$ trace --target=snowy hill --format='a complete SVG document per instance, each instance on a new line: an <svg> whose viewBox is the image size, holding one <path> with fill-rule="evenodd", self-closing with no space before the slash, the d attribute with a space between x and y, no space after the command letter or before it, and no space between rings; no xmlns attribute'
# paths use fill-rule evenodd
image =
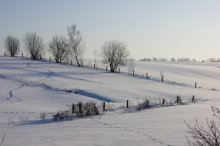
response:
<svg viewBox="0 0 220 146"><path fill-rule="evenodd" d="M140 76L133 76L122 73L110 73L103 70L97 70L85 68L80 68L68 65L63 65L39 61L33 61L20 58L0 57L0 137L5 131L6 137L3 145L12 146L16 145L29 146L35 145L39 146L58 145L56 146L89 145L150 145L148 146L176 145L180 146L187 145L185 137L186 131L186 127L184 121L193 122L195 116L204 123L206 117L211 117L211 111L210 107L214 105L218 106L220 102L220 69L218 64L210 64L194 63L190 64L150 63L136 63L135 72L140 75L144 75L147 71L152 78L147 79ZM121 110L117 110L112 112L107 112L103 115L91 118L75 119L71 121L55 122L41 122L39 118L41 112L52 112L64 108L73 103L91 101L96 101L97 103L108 102L114 107L126 106L125 105L127 99L131 105L135 105L147 98L153 100L158 101L164 99L173 103L178 95L187 101L191 99L194 94L198 102L185 105L180 105L148 109L140 112L129 113L125 113ZM165 82L160 81L159 76L162 69L165 76ZM200 88L194 88L194 82L197 82ZM23 125L22 121L34 121ZM71 93L63 92L70 89ZM122 68L122 71L126 72L126 68Z"/></svg>

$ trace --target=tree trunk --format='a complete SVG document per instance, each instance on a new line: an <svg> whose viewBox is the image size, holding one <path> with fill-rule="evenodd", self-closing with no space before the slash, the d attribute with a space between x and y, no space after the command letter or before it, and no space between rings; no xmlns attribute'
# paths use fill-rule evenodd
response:
<svg viewBox="0 0 220 146"><path fill-rule="evenodd" d="M77 57L75 57L78 67L82 67L81 66L79 62Z"/></svg>

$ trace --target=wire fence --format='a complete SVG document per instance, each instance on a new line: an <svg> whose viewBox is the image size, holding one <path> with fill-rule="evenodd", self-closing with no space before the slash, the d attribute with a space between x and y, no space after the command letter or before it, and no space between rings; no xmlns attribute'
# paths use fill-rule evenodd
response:
<svg viewBox="0 0 220 146"><path fill-rule="evenodd" d="M128 76L132 76L138 78L140 78L156 82L173 85L180 86L195 88L201 88L209 90L213 90L214 88L198 86L198 82L190 83L179 81L168 79L164 78L164 74L159 77L148 74L150 73L141 74L137 71L133 70L130 72L128 71L124 68L116 68L118 69L114 72L117 73L119 73ZM81 66L80 67L91 69L99 70L103 71L110 72L110 68L107 66L102 65L98 66L97 64L89 62L87 64L82 62ZM73 66L78 67L77 63L73 60L75 59L66 59L59 62L60 64ZM38 60L45 62L53 63L57 63L56 62L52 57L45 58L47 57L40 56ZM31 57L27 55L20 51L16 57L20 57L26 59L31 59ZM4 51L4 56L8 56L10 55L5 52ZM217 90L216 88L215 90Z"/></svg>

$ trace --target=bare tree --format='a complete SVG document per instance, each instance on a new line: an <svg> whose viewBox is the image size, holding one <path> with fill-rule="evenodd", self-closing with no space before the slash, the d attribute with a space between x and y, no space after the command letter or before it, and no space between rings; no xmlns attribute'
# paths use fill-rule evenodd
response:
<svg viewBox="0 0 220 146"><path fill-rule="evenodd" d="M188 128L188 131L187 131L191 138L189 140L187 136L187 141L189 145L190 146L220 146L220 133L219 128L216 124L214 120L210 121L209 122L206 118L206 122L207 128L205 128L201 125L199 123L197 119L195 117L195 124L193 126L185 122ZM214 107L212 107L212 111L213 111L215 117L219 119L220 110L218 108Z"/></svg>
<svg viewBox="0 0 220 146"><path fill-rule="evenodd" d="M34 59L39 59L42 54L43 54L44 48L42 37L41 39L37 34L38 33L26 33L24 37L24 43L26 47L27 51L31 56L31 59L36 60Z"/></svg>
<svg viewBox="0 0 220 146"><path fill-rule="evenodd" d="M109 41L105 42L101 49L101 54L103 58L103 63L105 64L109 64L111 71L111 72L115 72L117 70L118 66L123 65L125 65L127 57L129 56L129 53L124 43L114 40L113 41Z"/></svg>
<svg viewBox="0 0 220 146"><path fill-rule="evenodd" d="M133 73L135 66L135 60L133 58L129 58L129 60L128 58L126 62L128 69L128 73L131 74Z"/></svg>
<svg viewBox="0 0 220 146"><path fill-rule="evenodd" d="M5 47L8 52L9 52L11 57L13 57L18 53L19 49L19 39L13 36L9 35L8 35L5 40Z"/></svg>
<svg viewBox="0 0 220 146"><path fill-rule="evenodd" d="M67 58L68 55L70 51L69 50L67 40L66 41L65 37L59 36L54 36L50 42L49 43L49 51L53 56L55 59L55 60L57 63L60 62L66 58Z"/></svg>
<svg viewBox="0 0 220 146"><path fill-rule="evenodd" d="M72 54L74 58L77 63L78 66L81 67L83 62L83 58L84 48L82 44L82 36L80 31L78 30L76 25L74 24L72 25L67 28L69 40L69 48L70 46L71 54Z"/></svg>
<svg viewBox="0 0 220 146"><path fill-rule="evenodd" d="M170 60L171 62L175 62L176 61L174 57L173 56Z"/></svg>

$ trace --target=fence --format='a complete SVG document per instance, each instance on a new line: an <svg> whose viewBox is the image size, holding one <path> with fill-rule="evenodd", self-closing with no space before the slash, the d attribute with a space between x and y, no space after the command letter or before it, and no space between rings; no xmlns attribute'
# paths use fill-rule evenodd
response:
<svg viewBox="0 0 220 146"><path fill-rule="evenodd" d="M129 73L125 71L122 71L121 68L118 68L116 71L116 73L118 73L135 77L140 78L146 79L158 82L162 82L164 83L176 85L181 86L185 86L189 87L198 88L198 82L190 83L181 82L172 80L165 79L165 75L164 75L161 70L161 74L160 77L156 77L151 75L148 74L150 73L145 73L145 75L140 75L142 74L135 73L135 70L132 70L132 73ZM83 61L80 67L82 67L92 69L100 70L108 72L109 71L108 66L105 66L105 68L99 67L96 64L90 65L83 64ZM59 62L61 64L69 65L73 66L78 67L78 66L74 61L70 59L66 59ZM55 63L55 59L54 61L51 57L47 58L43 58L42 56L39 56L39 60L46 62L53 63ZM16 56L19 57L27 59L31 59L30 57L26 56L25 57L23 52L20 52L20 54ZM8 56L6 52L4 52L4 56ZM201 88L200 86L199 88Z"/></svg>

